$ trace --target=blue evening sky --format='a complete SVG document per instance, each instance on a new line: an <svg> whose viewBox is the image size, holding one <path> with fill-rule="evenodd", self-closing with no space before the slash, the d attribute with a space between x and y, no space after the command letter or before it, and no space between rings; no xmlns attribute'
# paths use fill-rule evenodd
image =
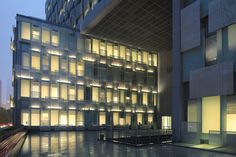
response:
<svg viewBox="0 0 236 157"><path fill-rule="evenodd" d="M15 26L15 18L16 14L22 14L28 16L39 17L37 18L45 19L45 13L44 9L45 5L45 0L3 0L1 1L0 10L0 80L2 80L2 93L3 93L2 97L3 103L6 103L7 99L11 94L12 96L13 91L11 83L12 67L12 54L10 50L10 39L12 36L12 28L14 24Z"/></svg>

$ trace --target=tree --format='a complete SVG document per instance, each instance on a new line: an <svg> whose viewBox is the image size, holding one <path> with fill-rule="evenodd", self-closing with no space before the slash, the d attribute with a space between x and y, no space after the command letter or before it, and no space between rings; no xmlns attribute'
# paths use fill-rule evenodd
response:
<svg viewBox="0 0 236 157"><path fill-rule="evenodd" d="M11 110L7 110L4 108L0 107L0 124L2 124L11 123L12 121L12 114Z"/></svg>

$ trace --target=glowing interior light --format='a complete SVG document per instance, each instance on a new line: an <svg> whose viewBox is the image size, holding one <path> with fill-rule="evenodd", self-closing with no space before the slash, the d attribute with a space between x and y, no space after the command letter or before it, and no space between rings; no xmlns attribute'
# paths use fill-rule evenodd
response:
<svg viewBox="0 0 236 157"><path fill-rule="evenodd" d="M60 106L48 106L48 109L62 109L62 107Z"/></svg>
<svg viewBox="0 0 236 157"><path fill-rule="evenodd" d="M125 68L130 69L133 67L130 65L126 65Z"/></svg>
<svg viewBox="0 0 236 157"><path fill-rule="evenodd" d="M112 62L113 67L114 66L121 67L123 65L120 63L116 62Z"/></svg>
<svg viewBox="0 0 236 157"><path fill-rule="evenodd" d="M137 91L137 88L132 88L132 91Z"/></svg>
<svg viewBox="0 0 236 157"><path fill-rule="evenodd" d="M100 60L101 65L102 64L106 64L106 60Z"/></svg>
<svg viewBox="0 0 236 157"><path fill-rule="evenodd" d="M119 86L118 89L123 90L128 90L128 88L127 87Z"/></svg>
<svg viewBox="0 0 236 157"><path fill-rule="evenodd" d="M155 90L151 92L154 94L155 94L159 93Z"/></svg>
<svg viewBox="0 0 236 157"><path fill-rule="evenodd" d="M32 79L34 79L34 77L25 75L17 75L18 79L19 78Z"/></svg>
<svg viewBox="0 0 236 157"><path fill-rule="evenodd" d="M87 111L92 111L96 110L92 107L85 107L83 108L82 109L82 110Z"/></svg>
<svg viewBox="0 0 236 157"><path fill-rule="evenodd" d="M38 105L32 105L31 108L34 108L37 109L41 107Z"/></svg>
<svg viewBox="0 0 236 157"><path fill-rule="evenodd" d="M76 107L69 107L70 110L76 110Z"/></svg>
<svg viewBox="0 0 236 157"><path fill-rule="evenodd" d="M104 111L104 108L100 108L99 111Z"/></svg>
<svg viewBox="0 0 236 157"><path fill-rule="evenodd" d="M70 55L69 58L71 58L76 59L76 55Z"/></svg>
<svg viewBox="0 0 236 157"><path fill-rule="evenodd" d="M42 77L41 80L44 81L49 81L51 80L47 77Z"/></svg>
<svg viewBox="0 0 236 157"><path fill-rule="evenodd" d="M130 97L126 97L126 100L130 100Z"/></svg>
<svg viewBox="0 0 236 157"><path fill-rule="evenodd" d="M71 82L72 81L64 80L57 80L57 82L61 83L65 83L70 84Z"/></svg>
<svg viewBox="0 0 236 157"><path fill-rule="evenodd" d="M108 84L107 86L106 84L106 88L113 88L113 86Z"/></svg>
<svg viewBox="0 0 236 157"><path fill-rule="evenodd" d="M32 51L40 52L40 49L36 47L31 48Z"/></svg>
<svg viewBox="0 0 236 157"><path fill-rule="evenodd" d="M132 112L132 110L130 109L126 109L125 112Z"/></svg>
<svg viewBox="0 0 236 157"><path fill-rule="evenodd" d="M148 113L154 113L154 111L152 110L148 110Z"/></svg>
<svg viewBox="0 0 236 157"><path fill-rule="evenodd" d="M136 113L144 113L144 110L138 109L140 110L136 110Z"/></svg>
<svg viewBox="0 0 236 157"><path fill-rule="evenodd" d="M48 53L53 55L62 56L62 53L60 51L56 50L48 50Z"/></svg>
<svg viewBox="0 0 236 157"><path fill-rule="evenodd" d="M119 109L111 109L112 112L121 112L123 110Z"/></svg>
<svg viewBox="0 0 236 157"><path fill-rule="evenodd" d="M90 86L99 87L101 87L101 84L95 83L91 83Z"/></svg>
<svg viewBox="0 0 236 157"><path fill-rule="evenodd" d="M94 62L96 61L96 59L92 57L88 56L84 56L82 59L85 61Z"/></svg>
<svg viewBox="0 0 236 157"><path fill-rule="evenodd" d="M145 71L145 69L140 67L136 67L136 70L139 71Z"/></svg>
<svg viewBox="0 0 236 157"><path fill-rule="evenodd" d="M77 84L80 85L84 85L84 82L82 81L77 81Z"/></svg>
<svg viewBox="0 0 236 157"><path fill-rule="evenodd" d="M146 89L142 89L142 92L150 92L150 90Z"/></svg>
<svg viewBox="0 0 236 157"><path fill-rule="evenodd" d="M148 72L149 73L153 73L155 71L152 69L148 69L147 73Z"/></svg>

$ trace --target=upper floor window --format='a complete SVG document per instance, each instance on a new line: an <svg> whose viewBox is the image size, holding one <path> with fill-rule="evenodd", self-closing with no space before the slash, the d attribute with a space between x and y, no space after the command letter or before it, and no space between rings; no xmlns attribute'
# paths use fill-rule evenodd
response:
<svg viewBox="0 0 236 157"><path fill-rule="evenodd" d="M113 52L113 48L111 43L107 43L107 56L110 57L112 56Z"/></svg>
<svg viewBox="0 0 236 157"><path fill-rule="evenodd" d="M91 39L86 39L85 42L85 48L86 52L89 52L90 54L91 50Z"/></svg>
<svg viewBox="0 0 236 157"><path fill-rule="evenodd" d="M113 54L114 58L119 58L119 47L116 45L114 45L114 50Z"/></svg>
<svg viewBox="0 0 236 157"><path fill-rule="evenodd" d="M32 53L32 57L30 58L32 58L31 63L31 68L36 70L40 70L40 55L37 53Z"/></svg>
<svg viewBox="0 0 236 157"><path fill-rule="evenodd" d="M51 34L51 44L54 46L58 46L59 44L59 36L58 32L54 31L52 31Z"/></svg>
<svg viewBox="0 0 236 157"><path fill-rule="evenodd" d="M22 79L21 82L21 97L30 97L30 80L26 80Z"/></svg>
<svg viewBox="0 0 236 157"><path fill-rule="evenodd" d="M30 31L31 30L30 26L31 28L30 23L22 22L21 25L21 38L23 39L30 40L31 38L31 34Z"/></svg>
<svg viewBox="0 0 236 157"><path fill-rule="evenodd" d="M131 61L131 54L130 49L126 49L126 59L127 61Z"/></svg>
<svg viewBox="0 0 236 157"><path fill-rule="evenodd" d="M153 65L156 66L157 66L158 62L158 58L156 54L153 54Z"/></svg>
<svg viewBox="0 0 236 157"><path fill-rule="evenodd" d="M58 72L59 68L59 57L57 56L51 56L51 72Z"/></svg>
<svg viewBox="0 0 236 157"><path fill-rule="evenodd" d="M30 65L30 58L28 53L23 53L22 56L22 65L24 69L29 69Z"/></svg>
<svg viewBox="0 0 236 157"><path fill-rule="evenodd" d="M45 28L43 28L42 31L42 43L46 44L50 44L50 33L49 29Z"/></svg>
<svg viewBox="0 0 236 157"><path fill-rule="evenodd" d="M39 41L40 39L40 28L37 26L33 25L32 28L32 40Z"/></svg>
<svg viewBox="0 0 236 157"><path fill-rule="evenodd" d="M148 64L148 52L143 51L142 54L143 63L146 64Z"/></svg>
<svg viewBox="0 0 236 157"><path fill-rule="evenodd" d="M93 53L98 54L99 54L99 40L95 39L93 39L93 44L92 42L93 46Z"/></svg>
<svg viewBox="0 0 236 157"><path fill-rule="evenodd" d="M79 63L78 61L77 66L77 75L80 76L84 76L84 64L83 63Z"/></svg>
<svg viewBox="0 0 236 157"><path fill-rule="evenodd" d="M121 59L125 59L125 54L126 56L125 51L125 46L119 46L120 50L120 57Z"/></svg>
<svg viewBox="0 0 236 157"><path fill-rule="evenodd" d="M217 60L217 42L216 35L212 35L206 38L206 40L205 56L206 63L211 63Z"/></svg>
<svg viewBox="0 0 236 157"><path fill-rule="evenodd" d="M106 56L106 46L105 42L101 41L100 44L100 53L102 56Z"/></svg>
<svg viewBox="0 0 236 157"><path fill-rule="evenodd" d="M137 61L137 52L134 50L132 50L132 61L135 62Z"/></svg>

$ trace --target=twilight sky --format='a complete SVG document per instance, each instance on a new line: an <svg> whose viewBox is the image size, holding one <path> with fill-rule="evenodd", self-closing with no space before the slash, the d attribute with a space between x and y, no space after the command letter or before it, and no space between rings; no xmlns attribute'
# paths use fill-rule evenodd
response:
<svg viewBox="0 0 236 157"><path fill-rule="evenodd" d="M15 23L16 23L15 18L16 14L22 14L27 16L31 16L43 19L45 19L44 6L45 8L45 0L2 0L0 7L0 80L2 80L2 93L3 93L2 97L3 103L6 103L7 99L11 94L12 96L13 91L11 83L12 67L12 54L10 50L10 39L12 36L12 28Z"/></svg>

